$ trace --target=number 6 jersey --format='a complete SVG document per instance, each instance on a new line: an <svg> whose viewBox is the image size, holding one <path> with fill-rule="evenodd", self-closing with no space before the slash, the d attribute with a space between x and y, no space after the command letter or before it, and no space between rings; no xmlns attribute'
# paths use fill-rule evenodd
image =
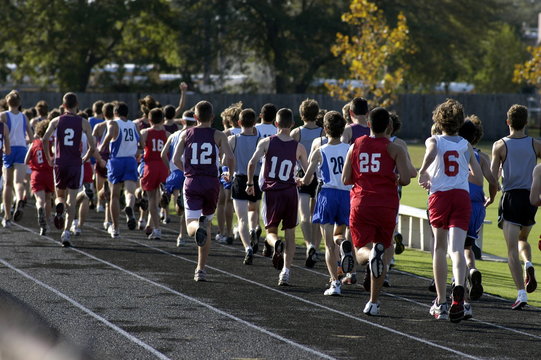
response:
<svg viewBox="0 0 541 360"><path fill-rule="evenodd" d="M430 177L431 186L430 187L430 194L440 191L446 191L454 189L461 189L469 192L468 175L469 177L469 162L468 141L459 136L433 135L436 141L437 153L436 158L427 170Z"/></svg>

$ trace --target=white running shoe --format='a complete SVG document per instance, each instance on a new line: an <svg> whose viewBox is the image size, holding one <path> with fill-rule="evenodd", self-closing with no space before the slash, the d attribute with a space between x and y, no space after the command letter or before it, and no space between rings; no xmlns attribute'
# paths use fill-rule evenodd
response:
<svg viewBox="0 0 541 360"><path fill-rule="evenodd" d="M110 222L103 222L103 226L104 230L109 231L109 229L112 225L112 223Z"/></svg>
<svg viewBox="0 0 541 360"><path fill-rule="evenodd" d="M105 212L105 207L102 205L98 205L96 208L96 212L98 213L102 213Z"/></svg>
<svg viewBox="0 0 541 360"><path fill-rule="evenodd" d="M280 286L289 286L290 272L291 271L284 266L282 270L279 275L279 279L278 284Z"/></svg>
<svg viewBox="0 0 541 360"><path fill-rule="evenodd" d="M178 238L177 236L176 246L179 247L186 244L186 240L184 239L182 235L179 234Z"/></svg>
<svg viewBox="0 0 541 360"><path fill-rule="evenodd" d="M341 295L341 284L340 280L336 280L331 282L329 288L324 291L324 295L329 296L337 296Z"/></svg>
<svg viewBox="0 0 541 360"><path fill-rule="evenodd" d="M138 220L138 229L140 230L144 230L146 228L146 224L147 224L146 220L142 219L143 220Z"/></svg>
<svg viewBox="0 0 541 360"><path fill-rule="evenodd" d="M366 315L373 316L381 315L380 314L380 304L378 303L373 303L369 301L370 302L367 302L363 311Z"/></svg>
<svg viewBox="0 0 541 360"><path fill-rule="evenodd" d="M438 320L447 320L449 319L449 315L448 304L446 303L440 304L436 304L436 300L434 300L429 312L432 316Z"/></svg>
<svg viewBox="0 0 541 360"><path fill-rule="evenodd" d="M2 227L5 228L9 228L13 225L12 224L11 220L5 219L6 218L2 219Z"/></svg>
<svg viewBox="0 0 541 360"><path fill-rule="evenodd" d="M383 274L384 268L383 256L385 249L383 243L375 243L370 253L369 258L369 263L370 269L372 273L375 278L379 278Z"/></svg>
<svg viewBox="0 0 541 360"><path fill-rule="evenodd" d="M512 309L515 310L520 310L525 306L527 305L528 298L525 290L520 290L519 289L517 298L515 302L512 306Z"/></svg>
<svg viewBox="0 0 541 360"><path fill-rule="evenodd" d="M71 247L70 240L71 235L69 231L65 230L64 230L61 235L61 243L62 247Z"/></svg>
<svg viewBox="0 0 541 360"><path fill-rule="evenodd" d="M470 303L464 302L464 316L463 320L467 320L472 318L473 316L472 308Z"/></svg>
<svg viewBox="0 0 541 360"><path fill-rule="evenodd" d="M207 281L206 278L206 271L202 270L197 270L194 275L194 281L199 282L203 282Z"/></svg>
<svg viewBox="0 0 541 360"><path fill-rule="evenodd" d="M113 238L117 238L121 235L119 235L119 231L116 229L111 225L112 226L110 226L108 231L112 239Z"/></svg>
<svg viewBox="0 0 541 360"><path fill-rule="evenodd" d="M160 240L161 238L161 230L159 229L153 229L152 233L148 236L148 239L153 240Z"/></svg>
<svg viewBox="0 0 541 360"><path fill-rule="evenodd" d="M79 226L79 221L78 219L74 219L72 223L72 225L70 229L71 233L76 236L80 236L81 234L81 230Z"/></svg>

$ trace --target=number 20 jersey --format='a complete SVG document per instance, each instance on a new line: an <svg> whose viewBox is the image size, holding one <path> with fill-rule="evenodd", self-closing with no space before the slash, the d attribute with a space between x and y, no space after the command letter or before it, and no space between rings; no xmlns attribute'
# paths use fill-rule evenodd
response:
<svg viewBox="0 0 541 360"><path fill-rule="evenodd" d="M469 164L468 141L458 136L433 135L436 141L437 153L436 158L427 171L430 176L431 185L430 192L432 194L439 191L446 191L454 189L461 189L469 192L468 175L469 177Z"/></svg>
<svg viewBox="0 0 541 360"><path fill-rule="evenodd" d="M351 200L351 206L360 203L364 206L369 206L393 208L398 208L399 202L397 187L397 177L395 171L396 162L389 155L387 150L390 140L384 137L376 138L370 137L365 135L355 140L351 156L353 188L350 194Z"/></svg>

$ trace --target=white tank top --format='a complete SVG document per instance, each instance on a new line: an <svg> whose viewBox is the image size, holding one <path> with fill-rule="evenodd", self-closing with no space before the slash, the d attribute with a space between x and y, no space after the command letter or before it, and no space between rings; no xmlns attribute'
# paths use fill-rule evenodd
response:
<svg viewBox="0 0 541 360"><path fill-rule="evenodd" d="M277 129L273 124L269 124L263 123L262 124L258 124L254 127L258 130L259 136L263 138L278 134L277 133Z"/></svg>
<svg viewBox="0 0 541 360"><path fill-rule="evenodd" d="M468 175L469 177L469 162L468 141L458 136L433 135L436 141L437 155L433 163L429 166L428 171L431 181L430 194L440 191L446 191L454 189L462 189L469 192Z"/></svg>
<svg viewBox="0 0 541 360"><path fill-rule="evenodd" d="M9 131L10 146L26 147L26 118L22 112L15 114L7 110L6 114L7 120L7 124Z"/></svg>
<svg viewBox="0 0 541 360"><path fill-rule="evenodd" d="M173 160L173 156L180 141L180 136L184 130L179 130L169 136L171 139L169 153L169 159L170 159L169 163L169 167L171 172L178 170L179 170L177 166L175 165Z"/></svg>
<svg viewBox="0 0 541 360"><path fill-rule="evenodd" d="M110 143L110 157L135 157L138 147L139 136L136 129L136 125L131 121L125 121L118 119L114 122L118 125L118 134L117 138Z"/></svg>
<svg viewBox="0 0 541 360"><path fill-rule="evenodd" d="M319 167L321 178L323 182L322 188L330 188L348 191L351 189L351 185L344 185L341 178L344 165L350 145L348 144L340 143L335 145L325 144L319 148L322 156L322 159Z"/></svg>

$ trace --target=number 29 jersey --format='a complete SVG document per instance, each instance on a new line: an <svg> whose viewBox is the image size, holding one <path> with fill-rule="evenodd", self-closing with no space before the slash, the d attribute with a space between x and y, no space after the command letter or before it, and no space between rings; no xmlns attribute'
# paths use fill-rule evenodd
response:
<svg viewBox="0 0 541 360"><path fill-rule="evenodd" d="M446 191L454 189L461 189L469 192L468 175L469 177L469 164L468 141L458 136L433 135L436 141L437 154L435 159L429 167L427 171L430 176L430 194L441 191Z"/></svg>
<svg viewBox="0 0 541 360"><path fill-rule="evenodd" d="M351 157L353 187L350 194L352 207L356 203L360 203L364 206L369 206L393 208L398 208L399 202L397 187L397 177L395 171L396 162L389 155L387 150L390 140L384 137L376 138L370 137L365 135L355 140Z"/></svg>
<svg viewBox="0 0 541 360"><path fill-rule="evenodd" d="M131 121L126 121L119 119L114 120L118 127L118 135L110 144L110 158L118 158L127 157L134 158L137 153L139 138L139 133L137 132L136 125Z"/></svg>

